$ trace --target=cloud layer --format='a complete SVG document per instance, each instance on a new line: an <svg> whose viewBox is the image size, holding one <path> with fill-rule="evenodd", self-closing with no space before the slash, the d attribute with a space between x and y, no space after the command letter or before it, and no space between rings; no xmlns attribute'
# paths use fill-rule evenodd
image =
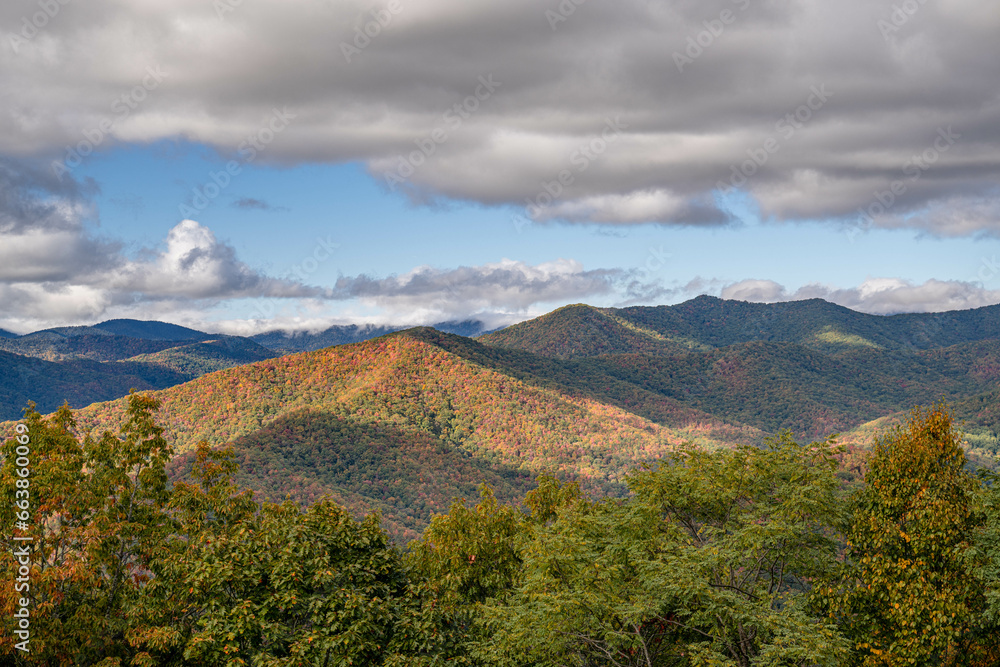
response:
<svg viewBox="0 0 1000 667"><path fill-rule="evenodd" d="M169 3L93 1L65 4L34 33L28 28L38 4L21 0L0 5L0 23L7 37L0 52L0 87L18 91L17 101L0 113L0 153L66 160L72 151L179 136L233 153L250 137L259 137L277 107L296 115L260 158L285 162L363 160L377 180L421 202L448 199L526 207L533 218L616 224L652 222L716 226L732 220L721 190L736 186L754 198L763 217L786 221L823 219L852 228L916 228L942 237L1000 232L1000 105L995 82L1000 79L1000 9L993 0L909 0L897 3L811 0L589 0L585 3L528 0L451 2L444 0L242 2L179 0Z"/></svg>
<svg viewBox="0 0 1000 667"><path fill-rule="evenodd" d="M919 285L896 278L869 278L856 288L839 288L811 283L796 290L789 290L774 281L754 279L741 281L724 287L719 295L723 298L766 303L816 298L820 298L857 311L881 315L914 312L939 312L970 309L1000 303L1000 290L990 290L974 283L959 281L946 281L931 279Z"/></svg>

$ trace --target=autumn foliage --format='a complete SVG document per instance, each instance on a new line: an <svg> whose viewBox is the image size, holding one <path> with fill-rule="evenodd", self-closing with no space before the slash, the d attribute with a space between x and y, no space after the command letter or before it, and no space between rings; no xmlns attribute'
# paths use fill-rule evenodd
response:
<svg viewBox="0 0 1000 667"><path fill-rule="evenodd" d="M24 419L31 445L30 591L16 592L11 584L19 567L10 547L1 554L0 660L9 665L160 666L421 665L691 667L705 665L996 665L1000 659L1000 498L993 476L970 471L951 417L943 407L914 411L906 425L885 433L863 468L864 482L847 486L838 468L846 453L828 441L799 445L786 433L761 446L709 451L685 444L625 476L627 495L588 494L584 485L542 475L520 505L500 500L490 485L482 485L477 505L457 498L406 550L394 545L375 512L361 517L325 496L303 503L261 503L241 484L238 451L201 442L191 451L189 476L171 485L167 472L173 452L153 397L132 393L116 429L79 439L75 416L67 407L46 418L29 406ZM398 425L423 419L446 435L484 424L441 417L446 405L433 403L438 378L424 377L430 398L399 417ZM331 410L322 423L362 442L341 465L350 470L369 447L390 447L384 435ZM14 439L3 444L0 472L0 520L13 526L17 482ZM15 650L13 614L22 594L31 598L31 653ZM291 422L281 427L296 430L308 445L308 422ZM377 396L358 404L380 411Z"/></svg>

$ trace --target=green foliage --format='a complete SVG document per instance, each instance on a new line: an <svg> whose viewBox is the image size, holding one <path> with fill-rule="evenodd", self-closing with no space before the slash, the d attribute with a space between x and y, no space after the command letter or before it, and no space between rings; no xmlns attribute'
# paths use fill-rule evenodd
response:
<svg viewBox="0 0 1000 667"><path fill-rule="evenodd" d="M30 405L25 415L31 452L29 499L32 572L28 597L32 608L32 659L38 664L61 665L92 665L123 658L127 654L125 636L130 624L126 614L149 575L153 550L165 539L171 524L164 510L168 496L164 466L171 452L153 415L159 404L155 399L132 393L119 436L106 431L99 439L88 439L81 445L71 433L75 420L66 406L46 421ZM0 475L3 497L0 518L5 526L13 525L14 500L17 488L14 472L14 440L4 444L4 462ZM11 551L5 551L1 567L4 581L13 581L18 566ZM16 595L12 587L3 587L3 607L11 612L4 615L4 623L11 623ZM12 633L5 632L0 647L10 650Z"/></svg>
<svg viewBox="0 0 1000 667"><path fill-rule="evenodd" d="M288 497L305 508L327 494L359 516L380 511L384 528L400 545L417 538L426 526L432 514L444 514L454 498L472 496L480 482L488 482L505 502L517 501L532 486L529 474L502 464L491 464L466 452L454 444L417 429L360 421L346 414L304 410L280 418L260 430L231 442L239 468L236 479L239 485L254 490L256 500L280 501ZM174 478L183 478L195 455L190 452L175 459L169 468Z"/></svg>
<svg viewBox="0 0 1000 667"><path fill-rule="evenodd" d="M131 362L156 365L164 367L185 375L191 379L213 372L239 365L274 358L277 354L245 338L231 337L222 337L217 340L209 340L172 347L154 353L137 355L126 360Z"/></svg>
<svg viewBox="0 0 1000 667"><path fill-rule="evenodd" d="M629 483L635 494L631 499L568 503L558 513L558 518L538 528L524 552L524 578L512 599L493 601L487 613L494 641L479 648L481 659L493 654L498 664L511 665L838 664L847 654L846 643L833 626L814 615L805 595L810 580L831 571L835 561L834 528L840 521L834 458L826 444L800 447L784 436L765 450L748 447L716 454L685 448L655 468L635 473Z"/></svg>
<svg viewBox="0 0 1000 667"><path fill-rule="evenodd" d="M848 550L850 566L841 589L827 589L834 601L831 608L856 644L861 665L927 665L976 664L990 647L982 642L985 602L982 589L969 567L970 548L975 528L982 520L976 503L980 485L965 467L966 460L950 416L941 406L926 411L915 408L908 423L884 434L870 457L864 485L857 494Z"/></svg>
<svg viewBox="0 0 1000 667"><path fill-rule="evenodd" d="M46 421L30 407L25 417L32 454L31 589L21 593L4 586L0 606L6 611L0 651L12 664L117 666L124 665L270 665L354 664L375 665L439 664L438 654L448 645L439 632L441 616L423 606L420 582L410 583L399 554L380 527L377 514L357 522L348 511L323 498L303 512L293 503L257 505L250 491L240 491L233 480L237 470L233 450L216 451L200 443L192 472L193 482L166 486L165 463L171 452L153 416L159 405L155 399L133 393L119 437L109 433L81 444L72 434L74 419L67 407ZM10 630L18 595L31 595L31 653L16 652ZM10 526L17 488L13 439L4 445L2 517ZM0 561L4 579L12 581L19 565L9 549Z"/></svg>
<svg viewBox="0 0 1000 667"><path fill-rule="evenodd" d="M984 486L982 495L984 520L977 530L975 536L975 544L970 553L973 572L978 580L982 581L985 607L983 618L986 624L994 628L1000 628L1000 475L985 471L981 473L989 486Z"/></svg>
<svg viewBox="0 0 1000 667"><path fill-rule="evenodd" d="M400 604L408 591L398 556L378 527L377 515L358 523L343 509L323 499L303 513L291 503L265 506L257 517L227 505L227 518L200 515L201 530L193 530L163 558L158 577L146 590L151 598L147 606L161 611L160 626L131 638L136 645L147 647L148 664L225 665L378 664L392 642ZM242 505L246 498L235 498Z"/></svg>
<svg viewBox="0 0 1000 667"><path fill-rule="evenodd" d="M448 515L434 517L421 538L410 545L410 563L421 576L431 582L446 600L460 600L467 604L481 602L501 595L510 589L521 565L519 540L527 528L524 515L512 507L500 503L489 486L483 485L480 489L480 502L473 508L468 508L463 501L455 500Z"/></svg>
<svg viewBox="0 0 1000 667"><path fill-rule="evenodd" d="M53 412L64 403L79 406L126 396L131 388L152 389L173 386L191 378L163 367L129 362L100 363L88 360L77 360L54 362L0 352L0 419L16 419L24 405L31 401L35 402L40 412Z"/></svg>
<svg viewBox="0 0 1000 667"><path fill-rule="evenodd" d="M0 637L0 653L10 665L202 666L382 665L388 667L513 666L880 665L994 665L1000 660L1000 516L996 473L970 474L950 416L940 408L914 412L908 424L884 435L869 462L864 484L847 505L837 463L852 454L825 442L799 446L786 431L763 446L708 451L687 445L628 475L629 496L589 499L579 484L541 475L519 509L483 484L475 507L456 499L446 515L437 515L405 556L392 544L375 512L358 521L350 510L323 496L304 509L292 502L259 504L240 484L240 450L197 444L187 480L167 485L168 437L153 417L161 404L150 396L132 394L118 431L77 440L75 416L66 406L47 419L29 406L24 421L32 457L29 485L16 472L16 440L4 443L0 471L0 519L13 524L18 491L30 487L30 520L32 654L15 651L11 620L21 594L8 586L0 595L6 630ZM423 419L441 447L463 412L460 404L440 404L441 419L427 419L428 400L415 403L400 425ZM388 443L359 437L379 434L345 422L342 439L360 438L353 456ZM10 549L0 556L1 576L13 581L19 564ZM304 433L312 412L290 425ZM851 537L843 562L843 531Z"/></svg>

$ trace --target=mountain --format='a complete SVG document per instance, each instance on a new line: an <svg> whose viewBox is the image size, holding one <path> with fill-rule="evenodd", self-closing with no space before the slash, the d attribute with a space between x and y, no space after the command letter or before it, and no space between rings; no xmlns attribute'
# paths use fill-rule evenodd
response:
<svg viewBox="0 0 1000 667"><path fill-rule="evenodd" d="M759 442L785 428L801 441L841 433L855 469L860 459L854 447L869 444L873 433L903 416L914 405L947 400L968 430L967 443L975 461L988 463L1000 448L1000 336L994 336L996 308L928 316L867 316L817 300L767 306L702 298L672 307L605 309L577 305L474 339L422 326L364 341L273 358L274 352L249 339L218 337L139 354L117 363L136 377L157 368L165 379L204 375L155 392L164 403L160 417L178 453L170 471L175 480L189 474L193 447L203 438L214 446L232 445L242 466L240 481L262 498L291 498L306 504L326 493L359 513L377 510L398 540L413 536L455 496L472 497L480 481L494 485L502 499L517 499L541 471L579 481L587 492L620 494L625 473L639 464L654 461L679 442L690 441L708 448ZM118 428L125 399L85 407L77 415L83 431ZM334 329L326 336L371 334L373 328ZM76 360L77 367L96 374L105 364ZM120 335L76 335L73 340L116 340ZM25 371L8 385L31 388ZM287 337L298 344L317 343L320 338ZM66 384L45 391L68 391Z"/></svg>
<svg viewBox="0 0 1000 667"><path fill-rule="evenodd" d="M991 340L905 354L895 355L866 348L838 354L826 354L797 344L754 342L709 351L672 356L629 354L610 355L577 361L580 366L589 368L728 421L749 425L768 433L789 428L797 438L820 438L850 429L884 415L941 400L956 401L992 389L1000 378L1000 341Z"/></svg>
<svg viewBox="0 0 1000 667"><path fill-rule="evenodd" d="M159 365L185 375L190 379L212 372L239 365L276 357L278 354L246 338L222 336L216 339L172 347L157 352L137 355L126 360L133 362Z"/></svg>
<svg viewBox="0 0 1000 667"><path fill-rule="evenodd" d="M164 388L190 380L207 373L239 365L268 359L297 348L312 349L372 338L397 330L393 327L335 327L317 335L289 335L282 332L262 335L260 339L272 344L268 347L248 338L210 334L165 322L119 319L88 326L57 327L22 335L0 336L0 351L55 363L44 367L48 380L37 388L32 385L32 369L39 368L25 360L14 361L8 356L3 363L10 383L0 395L0 419L12 419L20 415L27 397L34 394L40 410L53 410L67 400L73 408L122 396L132 387L145 390ZM484 329L481 321L445 322L439 326L469 333L481 333ZM70 363L84 360L100 362L104 365Z"/></svg>
<svg viewBox="0 0 1000 667"><path fill-rule="evenodd" d="M341 345L365 341L409 328L405 326L378 326L368 324L364 325L343 325L333 326L316 334L303 331L276 330L253 335L251 339L263 346L276 351L287 353L318 350L335 345ZM440 331L470 337L488 332L485 323L476 320L442 322L431 326Z"/></svg>
<svg viewBox="0 0 1000 667"><path fill-rule="evenodd" d="M856 348L902 351L940 348L968 342L1000 338L1000 306L989 306L972 310L884 316L864 314L818 299L769 304L753 303L701 296L673 306L614 308L599 308L583 305L570 306L480 337L483 342L495 346L521 349L562 358L578 358L610 353L637 352L658 354L684 350L702 350L758 341L795 343L805 347L831 353Z"/></svg>
<svg viewBox="0 0 1000 667"><path fill-rule="evenodd" d="M47 330L13 338L0 338L0 350L20 355L52 361L86 359L97 361L118 361L138 355L153 353L179 345L176 341L158 340L148 340L116 335L103 331L99 333L75 331L69 335L59 330Z"/></svg>
<svg viewBox="0 0 1000 667"><path fill-rule="evenodd" d="M655 354L675 353L702 346L694 342L665 336L655 331L637 327L616 316L614 309L601 309L582 304L576 304L563 307L545 315L478 337L483 342L492 346L519 349L546 356L566 359L621 352L639 352Z"/></svg>
<svg viewBox="0 0 1000 667"><path fill-rule="evenodd" d="M577 480L590 492L622 493L623 474L638 463L655 460L670 448L696 434L710 446L725 446L694 422L687 428L665 426L559 384L548 359L538 358L540 376L529 372L531 358L519 352L520 368L504 372L501 357L492 368L471 358L477 352L486 358L494 351L472 340L424 328L406 331L359 343L281 357L223 370L155 393L163 402L161 416L178 454L174 476L183 476L191 458L184 458L202 438L218 447L231 442L245 466L240 479L263 497L291 496L304 502L330 492L358 512L379 508L397 536L416 534L435 512L444 511L456 493L471 498L476 485L485 480L500 487L506 499L518 498L536 474L546 471ZM83 431L116 428L123 412L124 398L79 410L78 419Z"/></svg>
<svg viewBox="0 0 1000 667"><path fill-rule="evenodd" d="M59 332L48 331L14 339L0 339L0 419L16 419L29 399L35 401L42 412L53 411L65 402L75 408L124 396L133 388L144 390L170 387L220 369L274 357L275 353L245 338L223 337L198 343L180 344L176 341L144 340L110 334L96 335L85 333L69 337ZM6 343L20 354L2 351Z"/></svg>
<svg viewBox="0 0 1000 667"><path fill-rule="evenodd" d="M3 329L0 329L0 338L15 338L19 335Z"/></svg>
<svg viewBox="0 0 1000 667"><path fill-rule="evenodd" d="M173 324L156 321L143 321L127 319L108 320L92 327L115 335L150 340L181 341L202 341L213 337L212 335L196 330Z"/></svg>
<svg viewBox="0 0 1000 667"><path fill-rule="evenodd" d="M0 419L18 419L29 401L34 401L41 413L51 412L67 401L74 409L100 401L107 401L125 395L133 388L143 390L164 388L184 382L191 377L163 367L134 363L120 363L108 364L87 360L52 362L0 351Z"/></svg>

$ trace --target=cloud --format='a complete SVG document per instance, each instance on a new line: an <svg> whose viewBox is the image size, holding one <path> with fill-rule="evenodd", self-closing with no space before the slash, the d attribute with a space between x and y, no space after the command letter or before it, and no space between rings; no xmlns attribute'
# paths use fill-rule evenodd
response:
<svg viewBox="0 0 1000 667"><path fill-rule="evenodd" d="M1000 303L1000 290L990 290L974 283L961 281L946 281L931 279L919 285L899 278L869 278L856 288L838 288L817 284L810 284L792 291L771 280L749 279L725 286L720 293L721 298L768 303L816 298L820 298L857 311L883 315L913 312L939 312L970 309ZM996 266L984 267L995 272Z"/></svg>
<svg viewBox="0 0 1000 667"><path fill-rule="evenodd" d="M91 184L81 184L71 179L62 182L32 160L0 157L0 283L16 281L63 281L74 278L85 283L94 272L115 265L119 244L94 238L85 231L85 222L96 214L88 196L97 188Z"/></svg>
<svg viewBox="0 0 1000 667"><path fill-rule="evenodd" d="M258 210L267 211L276 210L287 211L288 209L284 207L274 207L264 200L247 197L242 197L232 203L233 207L245 210Z"/></svg>
<svg viewBox="0 0 1000 667"><path fill-rule="evenodd" d="M411 321L437 321L441 319L462 319L485 313L502 314L527 313L544 304L563 304L576 301L619 297L644 289L648 295L657 293L658 288L641 280L634 272L620 269L599 269L585 270L578 261L563 259L531 266L523 262L505 259L500 262L445 270L426 266L418 267L403 275L378 278L362 276L340 278L333 288L334 298L355 299Z"/></svg>
<svg viewBox="0 0 1000 667"><path fill-rule="evenodd" d="M119 290L140 292L148 298L167 297L194 299L227 299L251 297L300 298L323 296L327 291L288 280L279 280L265 276L237 259L235 249L229 245L218 241L211 230L192 220L184 220L171 229L166 240L166 247L152 262L133 262L123 270L124 276L114 283Z"/></svg>
<svg viewBox="0 0 1000 667"><path fill-rule="evenodd" d="M505 259L496 263L447 269L422 266L396 277L342 276L330 288L305 284L301 279L271 277L240 260L233 246L216 237L211 229L193 220L183 220L170 229L161 245L129 253L121 246L98 237L94 226L86 222L87 199L70 184L63 186L31 178L35 174L28 168L0 181L0 193L6 194L5 225L0 246L0 303L4 304L0 327L23 332L60 324L81 324L114 317L163 318L203 326L212 313L222 311L235 302L246 300L263 319L315 323L334 319L334 307L354 320L422 324L445 320L477 317L498 325L544 312L545 307L578 300L654 298L665 292L635 271L616 269L584 269L580 263L566 258L535 265ZM274 323L229 321L228 329L264 328ZM367 312L350 316L352 307Z"/></svg>
<svg viewBox="0 0 1000 667"><path fill-rule="evenodd" d="M757 202L763 218L784 221L831 219L848 226L910 228L941 236L1000 234L997 206L1000 173L1000 106L995 87L1000 65L1000 15L993 0L937 0L900 16L893 6L861 0L670 1L589 0L555 23L559 2L532 0L400 3L392 14L382 2L294 0L233 5L186 0L164 3L67 3L34 37L0 48L0 87L18 91L17 102L0 114L0 153L62 159L72 147L102 132L98 150L119 143L182 137L232 154L248 136L259 131L275 107L292 109L297 116L259 159L284 163L363 161L378 182L405 163L414 168L396 189L420 202L445 199L524 207L554 183L562 189L538 218L610 224L722 225L730 215L714 201L717 187L737 184ZM35 5L3 3L0 24L17 28ZM164 81L132 98L150 67L163 68ZM717 36L703 32L727 9L734 17ZM487 97L481 77L497 82ZM678 54L692 60L679 68ZM942 131L955 139L942 144Z"/></svg>
<svg viewBox="0 0 1000 667"><path fill-rule="evenodd" d="M331 290L288 279L269 277L239 260L232 246L217 239L210 229L192 220L184 220L171 228L161 248L143 249L133 256L125 253L121 245L100 239L80 217L78 209L52 198L51 213L32 220L10 222L7 232L0 232L0 301L4 306L0 326L21 332L61 324L91 323L103 317L158 316L185 309L198 310L243 298L266 298L286 300L332 298ZM42 207L26 198L27 211Z"/></svg>

